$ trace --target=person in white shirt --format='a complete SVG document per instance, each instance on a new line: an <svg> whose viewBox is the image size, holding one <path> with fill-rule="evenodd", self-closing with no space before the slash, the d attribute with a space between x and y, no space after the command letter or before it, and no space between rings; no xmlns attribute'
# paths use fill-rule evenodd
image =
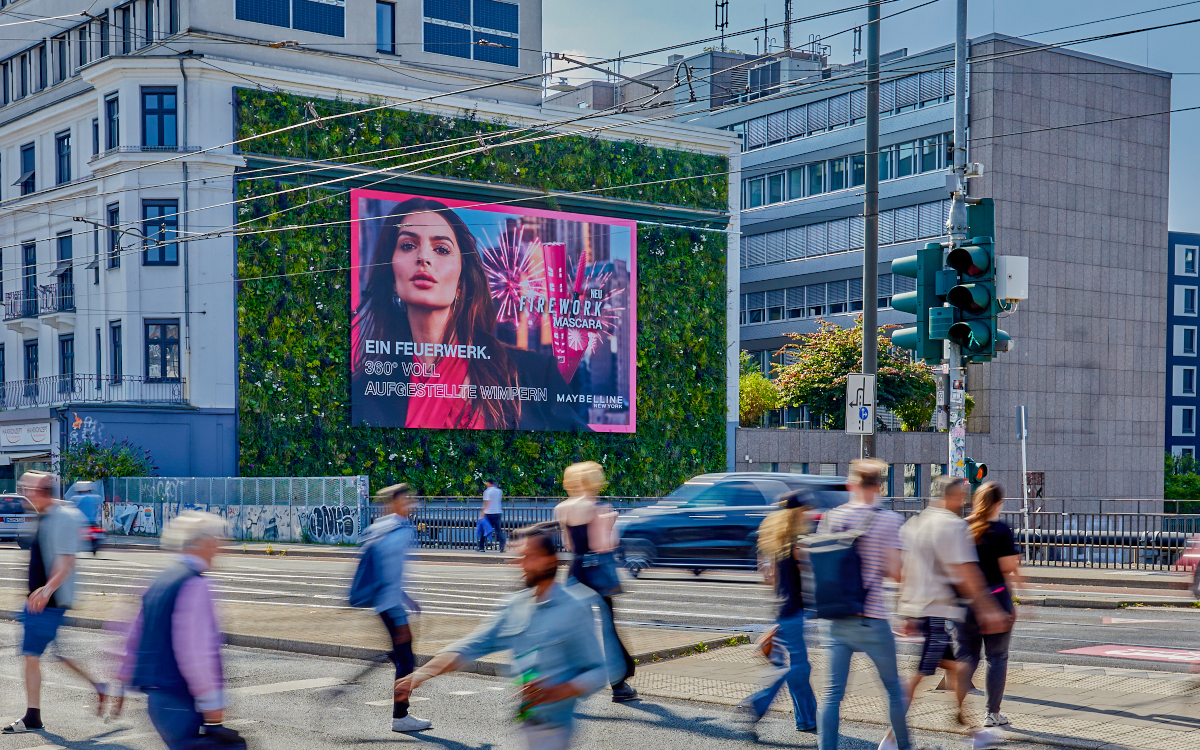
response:
<svg viewBox="0 0 1200 750"><path fill-rule="evenodd" d="M503 493L495 479L488 479L482 497L483 503L479 520L486 520L494 531L501 552L505 552L506 542L501 524L502 518L502 503ZM481 524L478 536L478 551L483 552L485 548L486 535Z"/></svg>

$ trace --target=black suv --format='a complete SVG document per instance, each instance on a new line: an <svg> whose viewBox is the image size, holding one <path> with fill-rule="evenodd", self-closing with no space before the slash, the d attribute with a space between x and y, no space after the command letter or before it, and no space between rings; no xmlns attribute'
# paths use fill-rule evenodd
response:
<svg viewBox="0 0 1200 750"><path fill-rule="evenodd" d="M688 481L654 505L628 511L617 520L617 528L621 537L620 550L627 567L633 576L652 565L690 569L697 574L707 569L754 569L757 565L757 533L762 520L773 510L780 495L793 490L806 489L813 491L817 512L845 503L849 498L845 478L803 474L743 472L700 475Z"/></svg>

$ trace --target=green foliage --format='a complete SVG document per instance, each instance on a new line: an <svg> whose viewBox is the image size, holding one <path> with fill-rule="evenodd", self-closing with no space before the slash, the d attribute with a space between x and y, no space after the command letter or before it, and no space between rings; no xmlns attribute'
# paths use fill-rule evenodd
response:
<svg viewBox="0 0 1200 750"><path fill-rule="evenodd" d="M118 441L111 439L98 443L91 441L79 441L71 444L59 456L55 470L63 479L66 486L77 481L96 481L111 478L156 476L157 468L154 464L149 450L134 445L127 440Z"/></svg>
<svg viewBox="0 0 1200 750"><path fill-rule="evenodd" d="M828 321L818 321L819 330L811 335L788 334L794 341L782 348L785 365L777 365L775 384L781 396L781 405L792 406L807 405L814 418L830 429L843 429L845 420L845 393L848 374L862 372L862 321L860 316L853 327L844 328ZM876 404L899 414L906 424L918 424L917 420L934 397L936 385L928 367L910 361L905 351L893 346L887 336L879 335Z"/></svg>
<svg viewBox="0 0 1200 750"><path fill-rule="evenodd" d="M743 427L758 427L763 415L767 411L778 407L779 394L774 385L761 371L747 352L743 351L740 355L739 404L739 424Z"/></svg>
<svg viewBox="0 0 1200 750"><path fill-rule="evenodd" d="M1200 466L1194 456L1187 455L1174 456L1169 452L1165 452L1164 481L1164 499L1171 500L1200 501ZM1192 505L1188 507L1181 507L1178 512L1195 512L1196 506Z"/></svg>
<svg viewBox="0 0 1200 750"><path fill-rule="evenodd" d="M349 427L349 195L336 185L267 197L294 183L247 179L239 181L239 198L255 198L239 206L239 219L253 221L253 229L297 227L239 238L238 260L239 414L240 472L246 476L308 476L368 473L374 487L405 480L427 495L480 494L484 478L495 474L510 495L559 495L562 468L578 460L597 460L605 466L612 495L658 495L693 475L723 467L725 424L725 237L717 233L643 225L638 230L637 433L632 435L395 429ZM481 154L427 168L429 173L557 190L580 189L727 171L726 159L632 143L574 137L504 148L501 158ZM243 144L243 151L349 162L374 156L368 152L503 129L505 124L479 122L471 112L452 118L390 109L310 126ZM727 206L727 178L718 176L605 192L610 197L711 209ZM305 99L268 92L238 91L239 138L304 120ZM314 101L322 116L348 108L343 102Z"/></svg>

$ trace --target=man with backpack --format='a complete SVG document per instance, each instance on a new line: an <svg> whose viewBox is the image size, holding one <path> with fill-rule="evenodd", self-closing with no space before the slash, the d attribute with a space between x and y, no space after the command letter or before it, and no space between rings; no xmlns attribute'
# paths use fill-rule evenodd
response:
<svg viewBox="0 0 1200 750"><path fill-rule="evenodd" d="M389 634L392 650L388 655L394 664L396 679L401 679L412 673L416 667L409 617L419 611L419 607L405 590L405 576L411 549L416 543L417 531L409 518L413 506L411 486L403 483L384 488L373 497L376 503L385 506L387 513L374 522L365 533L362 553L350 592L351 606L372 607L380 617ZM409 700L405 697L395 699L393 705L392 732L414 732L430 728L432 721L409 714Z"/></svg>
<svg viewBox="0 0 1200 750"><path fill-rule="evenodd" d="M839 738L840 707L846 688L852 654L863 651L873 663L887 693L890 724L899 750L910 750L911 746L897 664L895 641L888 619L883 584L885 576L899 580L901 568L900 514L879 507L879 491L888 466L875 458L851 461L848 480L851 498L848 503L828 511L822 518L817 533L806 538L801 545L810 560L805 590L815 615L828 620L829 664L826 689L818 720L818 750L836 750Z"/></svg>

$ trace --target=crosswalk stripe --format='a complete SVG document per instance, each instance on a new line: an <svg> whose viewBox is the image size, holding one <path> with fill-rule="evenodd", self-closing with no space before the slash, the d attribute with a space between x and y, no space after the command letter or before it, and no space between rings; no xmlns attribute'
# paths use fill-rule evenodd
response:
<svg viewBox="0 0 1200 750"><path fill-rule="evenodd" d="M312 678L314 679L299 680L252 686L244 686L231 689L226 692L244 695L264 695L299 690L327 687L344 684L345 680L338 678Z"/></svg>

